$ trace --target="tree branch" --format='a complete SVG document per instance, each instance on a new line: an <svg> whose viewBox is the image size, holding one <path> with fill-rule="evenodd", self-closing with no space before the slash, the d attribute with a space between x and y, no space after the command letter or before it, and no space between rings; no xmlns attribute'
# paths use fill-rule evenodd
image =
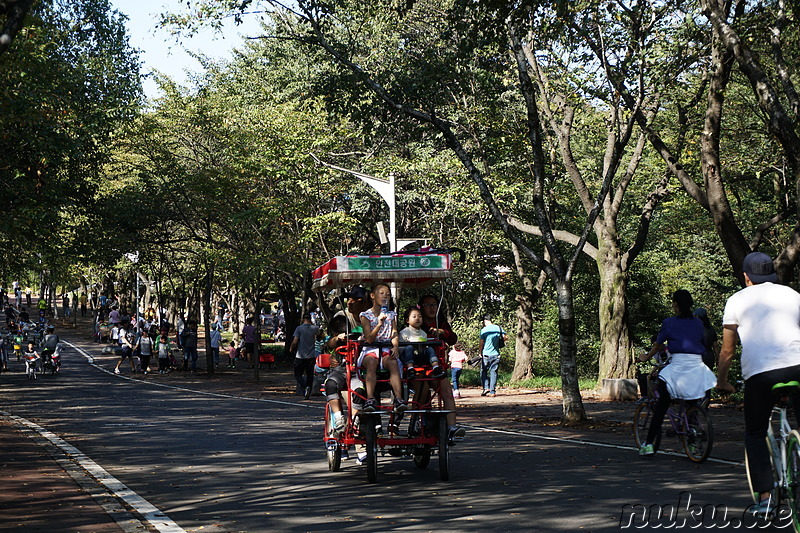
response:
<svg viewBox="0 0 800 533"><path fill-rule="evenodd" d="M509 224L520 231L532 235L541 237L542 233L541 228L523 222L510 215L506 215ZM580 237L570 232L563 230L552 229L553 236L558 240L577 246L580 241ZM597 259L598 249L588 242L583 245L583 252L595 261Z"/></svg>

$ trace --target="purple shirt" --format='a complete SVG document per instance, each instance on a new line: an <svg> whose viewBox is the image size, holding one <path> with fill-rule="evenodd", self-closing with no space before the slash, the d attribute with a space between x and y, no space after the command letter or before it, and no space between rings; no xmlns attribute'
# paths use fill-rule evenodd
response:
<svg viewBox="0 0 800 533"><path fill-rule="evenodd" d="M256 327L253 325L245 325L242 330L243 339L245 343L255 343L255 339Z"/></svg>
<svg viewBox="0 0 800 533"><path fill-rule="evenodd" d="M667 344L670 354L682 353L697 354L701 355L705 352L704 337L704 326L700 319L695 317L685 318L674 316L665 319L657 336L656 341L658 343Z"/></svg>

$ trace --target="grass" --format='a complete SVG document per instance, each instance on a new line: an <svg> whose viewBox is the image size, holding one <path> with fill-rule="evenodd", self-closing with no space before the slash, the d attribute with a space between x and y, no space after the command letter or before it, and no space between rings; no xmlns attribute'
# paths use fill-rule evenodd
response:
<svg viewBox="0 0 800 533"><path fill-rule="evenodd" d="M561 389L561 380L560 376L536 376L532 378L518 382L511 383L511 372L498 372L498 386L509 388L538 388ZM480 369L467 368L462 371L460 379L460 384L468 386L481 386L480 377ZM587 390L596 388L597 380L593 378L583 378L579 380L579 386L581 390Z"/></svg>

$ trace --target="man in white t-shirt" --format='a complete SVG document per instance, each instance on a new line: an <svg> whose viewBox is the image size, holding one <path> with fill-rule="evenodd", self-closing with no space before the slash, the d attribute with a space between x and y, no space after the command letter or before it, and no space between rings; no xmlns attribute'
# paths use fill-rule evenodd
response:
<svg viewBox="0 0 800 533"><path fill-rule="evenodd" d="M754 252L747 255L743 263L744 278L746 287L730 297L726 303L723 318L723 340L719 359L717 389L733 393L734 388L728 381L728 373L738 340L742 344L741 367L745 385L744 400L745 444L753 492L759 493L760 503L755 506L755 513L771 514L776 507L771 495L774 483L766 437L768 426L775 399L771 389L774 384L795 380L800 381L800 294L788 287L776 284L777 279L772 259L766 253ZM799 405L795 405L795 412L800 414Z"/></svg>

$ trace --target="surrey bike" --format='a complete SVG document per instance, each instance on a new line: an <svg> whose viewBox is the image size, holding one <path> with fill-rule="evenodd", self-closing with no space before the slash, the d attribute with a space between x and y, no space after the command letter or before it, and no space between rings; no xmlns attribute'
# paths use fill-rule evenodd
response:
<svg viewBox="0 0 800 533"><path fill-rule="evenodd" d="M419 389L429 386L430 394L419 394L408 402L408 409L400 416L392 410L392 401L380 403L380 393L389 390L388 377L379 371L376 389L377 409L373 413L355 412L355 406L362 405L366 399L365 389L352 385L365 378L355 364L364 347L391 348L391 343L365 343L348 331L346 344L336 349L343 365L347 390L342 390L345 425L341 430L334 431L330 406L326 402L324 441L330 471L340 471L342 459L349 456L348 450L360 451L359 463L366 465L367 480L373 484L377 479L378 456L410 457L417 468L425 469L433 456L437 456L440 480L448 480L450 475L450 447L446 416L453 411L444 409L441 394L441 380L431 377L431 366L418 366L413 381ZM402 252L386 255L360 256L337 256L313 271L313 288L317 291L346 288L356 284L392 283L397 287L423 287L452 276L452 259L449 251L431 251L422 252ZM425 342L399 344L401 348L412 344L418 349L433 348L441 365L446 365L446 347L443 341L432 339ZM409 380L403 379L405 391Z"/></svg>
<svg viewBox="0 0 800 533"><path fill-rule="evenodd" d="M678 437L688 458L694 462L703 463L710 455L713 445L713 429L710 417L702 399L698 400L693 404L689 401L680 399L673 401L666 413L662 431L656 435L652 444L655 451L659 449L663 432ZM658 398L656 386L659 371L668 363L655 364L648 377L647 384L647 397L637 406L634 414L633 427L634 438L637 449L645 442Z"/></svg>

